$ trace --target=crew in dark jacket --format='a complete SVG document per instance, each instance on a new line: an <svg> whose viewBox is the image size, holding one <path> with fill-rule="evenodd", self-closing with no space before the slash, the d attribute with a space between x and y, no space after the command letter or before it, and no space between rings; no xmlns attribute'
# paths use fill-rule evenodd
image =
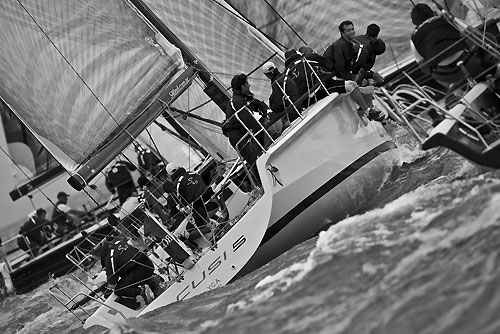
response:
<svg viewBox="0 0 500 334"><path fill-rule="evenodd" d="M183 167L179 167L173 163L169 163L166 169L172 180L173 185L178 198L182 201L181 205L192 205L194 222L199 228L206 226L209 219L207 211L205 207L204 198L203 196L208 188L200 175L193 172L187 172ZM194 228L194 226L188 224L188 230Z"/></svg>
<svg viewBox="0 0 500 334"><path fill-rule="evenodd" d="M68 201L69 194L62 191L57 194L57 201L54 206L52 213L52 223L56 225L56 229L55 233L63 237L63 241L70 237L69 232L76 228L80 225L83 218L89 214L84 211L73 209L67 205Z"/></svg>
<svg viewBox="0 0 500 334"><path fill-rule="evenodd" d="M139 165L141 174L148 178L151 177L158 177L159 172L164 171L165 167L161 158L154 152L149 149L141 147L140 145L136 145L135 150L137 154L138 164Z"/></svg>
<svg viewBox="0 0 500 334"><path fill-rule="evenodd" d="M380 30L379 26L375 24L369 24L365 35L360 35L355 37L357 44L355 48L355 59L353 64L352 71L355 75L359 73L360 69L364 69L365 72L364 79L372 79L377 83L382 83L384 80L382 76L376 72L372 71L377 56L382 55L386 49L385 43L380 39L378 37Z"/></svg>
<svg viewBox="0 0 500 334"><path fill-rule="evenodd" d="M245 161L252 167L262 151L260 145L264 145L264 132L257 134L261 129L261 125L252 112L259 113L262 117L267 115L268 106L262 101L255 99L250 90L250 85L245 74L239 74L232 78L231 84L233 95L231 100L228 104L226 111L226 120L223 126L223 132L228 137L231 144L240 154ZM247 129L257 136L258 143L248 134L243 141L237 145L238 141L244 137L247 133Z"/></svg>
<svg viewBox="0 0 500 334"><path fill-rule="evenodd" d="M366 116L371 120L381 121L386 117L376 108L365 99L358 86L353 80L334 79L333 73L328 72L325 66L324 58L314 53L310 47L300 47L305 54L298 53L294 50L289 50L285 53L286 59L285 64L287 67L287 74L292 76L298 88L300 94L308 94L308 99L305 100L302 106L306 108L317 101L327 96L327 93L349 93L354 101L359 107L358 114L362 117ZM313 90L313 88L318 81L319 76L327 92L320 86ZM304 64L306 59L309 64Z"/></svg>
<svg viewBox="0 0 500 334"><path fill-rule="evenodd" d="M302 54L293 49L285 51L285 65L287 69L285 73L288 78L294 81L298 91L298 96L301 97L305 94L309 95L303 102L301 106L302 108L306 108L315 103L318 99L315 94L320 90L320 87L315 87L319 81L310 66L306 64L305 59Z"/></svg>
<svg viewBox="0 0 500 334"><path fill-rule="evenodd" d="M107 173L106 178L106 185L109 190L113 193L117 192L119 198L120 204L123 204L127 198L129 198L136 190L135 184L133 180L132 176L130 172L136 170L136 167L128 161L122 161L120 160L115 162Z"/></svg>
<svg viewBox="0 0 500 334"><path fill-rule="evenodd" d="M267 62L262 67L263 72L271 81L271 87L272 91L269 100L269 105L272 112L269 116L272 120L274 115L280 115L287 107L292 105L300 96L295 82L284 74L280 72L276 65L272 62ZM290 123L298 117L297 109L293 108L288 114L284 116ZM299 111L302 108L298 107Z"/></svg>
<svg viewBox="0 0 500 334"><path fill-rule="evenodd" d="M358 94L362 101L364 101L358 93L357 87L352 81L341 79L335 79L333 73L328 71L327 65L328 63L325 57L318 54L311 48L307 46L303 46L299 48L299 52L302 53L304 58L308 61L309 67L313 69L317 75L309 74L309 80L316 83L318 75L320 77L324 85L329 93L337 93L341 94L346 93L350 93L356 103L362 107L364 106L363 102L358 103ZM322 87L316 95L317 99L321 99L327 95Z"/></svg>
<svg viewBox="0 0 500 334"><path fill-rule="evenodd" d="M327 49L323 55L327 59L329 70L334 72L337 77L347 80L355 80L355 76L352 72L353 59L355 59L354 50L354 42L355 32L353 23L350 21L344 21L338 26L341 36L341 37L331 45Z"/></svg>
<svg viewBox="0 0 500 334"><path fill-rule="evenodd" d="M113 291L120 298L116 301L133 309L138 309L151 301L152 297L151 293L149 289L157 289L153 280L154 270L153 264L147 256L136 248L127 243L127 240L124 239L111 242L105 240L98 244L91 252L95 257L100 258L101 264L106 273L107 281L107 288Z"/></svg>
<svg viewBox="0 0 500 334"><path fill-rule="evenodd" d="M46 231L49 232L50 225L47 219L45 219L46 215L46 211L41 208L36 210L35 214L30 217L28 221L23 224L20 229L19 234L23 235L28 239L29 245L25 243L25 239L21 237L17 239L18 244L20 248L26 251L31 251L35 257L38 254L40 247L47 242L47 236Z"/></svg>
<svg viewBox="0 0 500 334"><path fill-rule="evenodd" d="M494 57L481 48L477 48L477 51L473 52L460 32L444 18L436 15L428 5L424 4L416 4L411 11L411 18L413 23L416 27L414 32L411 37L411 46L417 61L423 71L429 74L440 83L446 87L453 83L463 80L464 76L457 63L462 60L467 71L473 78L480 79L487 74L491 74L496 77L500 77L500 71L497 70L498 62Z"/></svg>

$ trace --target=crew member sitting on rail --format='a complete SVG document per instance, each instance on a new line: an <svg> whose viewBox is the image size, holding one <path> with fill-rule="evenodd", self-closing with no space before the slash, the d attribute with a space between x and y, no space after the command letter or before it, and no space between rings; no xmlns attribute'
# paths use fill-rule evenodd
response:
<svg viewBox="0 0 500 334"><path fill-rule="evenodd" d="M284 64L287 68L286 75L294 80L298 89L300 96L308 93L308 97L302 105L305 109L327 95L323 87L317 85L320 78L328 93L349 93L355 103L359 106L358 113L360 117L368 117L369 120L381 121L385 119L385 115L373 105L372 100L364 97L356 82L349 80L338 79L334 77L333 72L328 72L320 58L312 52L312 48L301 48L307 53L304 55L292 49L285 52L286 59Z"/></svg>
<svg viewBox="0 0 500 334"><path fill-rule="evenodd" d="M67 205L68 201L68 198L70 195L64 192L60 192L56 195L58 200L55 205L52 214L52 222L57 225L56 234L62 236L63 240L67 240L69 237L69 232L77 228L81 223L82 218L89 214L84 211L73 209Z"/></svg>
<svg viewBox="0 0 500 334"><path fill-rule="evenodd" d="M49 227L49 222L45 219L46 215L46 210L39 208L31 215L29 217L28 221L23 224L20 229L19 233L27 238L28 243L26 243L26 239L22 237L18 237L17 242L19 247L24 250L31 252L34 257L39 253L41 246L47 243L48 237L46 231Z"/></svg>

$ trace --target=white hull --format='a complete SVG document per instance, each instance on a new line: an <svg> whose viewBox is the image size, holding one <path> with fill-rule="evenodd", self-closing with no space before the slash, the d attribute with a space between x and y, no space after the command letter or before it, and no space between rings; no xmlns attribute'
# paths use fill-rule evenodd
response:
<svg viewBox="0 0 500 334"><path fill-rule="evenodd" d="M119 321L124 318L108 307L123 311L125 317L144 314L164 305L183 300L226 284L235 278L256 269L295 245L309 238L326 224L336 222L355 210L365 200L375 194L386 174L388 164L383 152L395 146L380 123L371 122L365 127L355 112L356 108L349 98L344 96L336 98L332 96L321 101L308 111L304 121L295 123L257 162L261 178L264 194L254 205L217 243L217 248L204 254L192 269L186 271L181 281L173 283L165 292L140 312L128 309L110 299L87 320L84 327L98 324L108 327L115 321ZM276 168L274 174L269 171L272 165Z"/></svg>
<svg viewBox="0 0 500 334"><path fill-rule="evenodd" d="M268 157L260 162L259 168L266 171L264 175L272 188L263 190L273 192L271 220L263 242L252 259L239 275L245 274L261 266L295 245L306 240L321 229L342 219L354 211L365 201L376 194L387 173L392 160L383 153L394 147L392 140L379 122L372 122L367 126L363 125L355 112L356 107L348 96L341 96L336 98L332 96L322 100L307 112L306 121L299 123L266 153ZM274 177L269 171L270 164L279 170L275 174L280 183L273 181Z"/></svg>

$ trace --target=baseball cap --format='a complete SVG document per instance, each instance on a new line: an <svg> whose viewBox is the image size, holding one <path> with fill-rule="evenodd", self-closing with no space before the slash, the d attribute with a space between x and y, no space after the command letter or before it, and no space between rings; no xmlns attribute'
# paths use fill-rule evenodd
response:
<svg viewBox="0 0 500 334"><path fill-rule="evenodd" d="M57 198L62 197L70 197L70 195L62 191L57 194Z"/></svg>
<svg viewBox="0 0 500 334"><path fill-rule="evenodd" d="M272 62L267 62L262 66L262 70L264 74L268 74L273 72L276 67L276 65Z"/></svg>
<svg viewBox="0 0 500 334"><path fill-rule="evenodd" d="M171 175L180 167L175 164L173 163L168 163L166 167L166 171L168 175Z"/></svg>

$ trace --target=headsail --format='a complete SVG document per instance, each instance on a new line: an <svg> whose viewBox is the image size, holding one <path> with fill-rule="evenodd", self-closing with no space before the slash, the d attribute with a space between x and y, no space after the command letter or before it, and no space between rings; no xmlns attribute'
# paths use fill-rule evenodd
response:
<svg viewBox="0 0 500 334"><path fill-rule="evenodd" d="M111 142L127 125L132 123L151 103L161 87L178 72L178 60L149 43L155 37L155 31L142 20L136 14L125 2L117 0L101 1L96 0L82 1L78 0L58 1L34 0L0 2L0 27L3 32L0 38L0 95L12 108L14 112L69 172L74 171ZM113 154L108 154L100 159L113 159ZM123 145L118 142L117 155Z"/></svg>
<svg viewBox="0 0 500 334"><path fill-rule="evenodd" d="M263 40L260 33L229 5L223 1L183 1L131 0L150 20L158 23L160 32L175 45L178 40L182 45L183 55L189 64L196 66L200 80L194 80L198 84L191 85L186 93L181 96L172 104L173 108L167 112L195 139L216 159L237 156L226 138L221 134L220 124L225 120L225 114L220 109L225 109L225 98L220 99L214 91L228 89L233 75L240 73L252 74L257 69L258 73L251 76L249 80L252 86L252 91L259 99L267 100L269 96L270 83L260 71L260 67L274 55L273 60L283 68L282 51L268 41ZM186 113L193 114L216 122L208 123L196 118L185 118ZM175 109L179 110L185 114L176 113Z"/></svg>
<svg viewBox="0 0 500 334"><path fill-rule="evenodd" d="M250 78L251 88L257 98L265 100L269 97L270 83L260 71L260 67L275 53L282 52L268 41L263 41L253 26L247 22L224 1L189 0L183 1L142 0L142 2L187 46L226 87L230 87L230 81L235 74L242 73L248 74L257 69L260 73ZM275 58L276 64L283 68L283 61Z"/></svg>
<svg viewBox="0 0 500 334"><path fill-rule="evenodd" d="M7 151L11 160L11 169L15 187L9 194L14 201L27 194L39 186L62 174L64 170L61 166L29 131L19 119L15 116L7 105L0 99L0 115L7 145Z"/></svg>

